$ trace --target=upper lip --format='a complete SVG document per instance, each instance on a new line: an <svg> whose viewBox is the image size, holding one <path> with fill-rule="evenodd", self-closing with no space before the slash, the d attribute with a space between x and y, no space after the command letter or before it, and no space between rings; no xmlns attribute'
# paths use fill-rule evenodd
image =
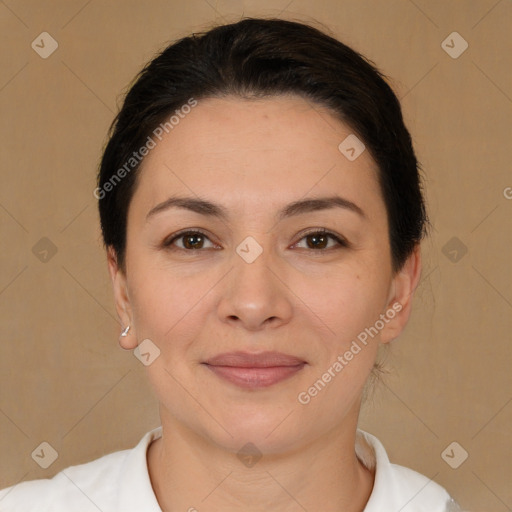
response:
<svg viewBox="0 0 512 512"><path fill-rule="evenodd" d="M273 351L269 351L258 353L251 353L241 351L221 353L205 361L205 364L216 366L225 366L250 368L259 367L261 368L283 366L295 366L306 363L305 361L297 357Z"/></svg>

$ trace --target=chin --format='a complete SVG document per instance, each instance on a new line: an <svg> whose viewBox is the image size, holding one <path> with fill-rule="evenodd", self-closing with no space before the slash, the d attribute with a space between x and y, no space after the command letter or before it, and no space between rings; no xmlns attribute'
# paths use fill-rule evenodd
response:
<svg viewBox="0 0 512 512"><path fill-rule="evenodd" d="M213 430L208 428L207 436L216 444L237 454L248 443L255 446L261 453L280 453L290 449L304 437L304 430L299 428L299 424L304 425L303 422L298 421L297 413L292 412L292 407L286 408L275 408L271 411L262 407L253 407L243 407L238 411L232 408L222 415L222 421L220 415L216 417L222 424L225 430L216 423Z"/></svg>

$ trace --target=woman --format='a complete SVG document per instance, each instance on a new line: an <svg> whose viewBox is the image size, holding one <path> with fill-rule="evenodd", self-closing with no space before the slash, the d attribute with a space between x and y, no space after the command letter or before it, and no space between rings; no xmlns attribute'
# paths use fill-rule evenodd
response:
<svg viewBox="0 0 512 512"><path fill-rule="evenodd" d="M426 232L427 220L416 159L397 99L379 72L361 56L337 40L307 25L276 19L245 19L182 39L168 47L141 71L112 127L110 139L104 151L95 192L118 313L123 326L119 342L143 362L160 403L161 427L145 435L136 448L110 454L87 464L67 468L52 479L22 483L0 493L2 510L191 511L243 510L375 512L379 511L438 512L459 509L444 489L421 474L390 463L379 439L356 428L365 389L378 368L378 350L400 335L410 315L412 299L421 273L420 242Z"/></svg>

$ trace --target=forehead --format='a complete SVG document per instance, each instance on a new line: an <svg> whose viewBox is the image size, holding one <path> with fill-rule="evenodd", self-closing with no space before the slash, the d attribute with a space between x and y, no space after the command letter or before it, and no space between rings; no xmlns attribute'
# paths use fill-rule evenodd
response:
<svg viewBox="0 0 512 512"><path fill-rule="evenodd" d="M169 130L149 153L142 164L136 192L133 197L134 209L144 208L148 210L157 203L164 200L172 193L183 193L211 198L237 210L263 211L273 205L277 207L305 196L338 193L361 205L371 215L382 215L383 205L377 179L377 166L366 149L356 160L350 161L339 149L340 143L353 134L350 127L336 119L328 110L296 96L281 96L264 99L212 98L200 101Z"/></svg>

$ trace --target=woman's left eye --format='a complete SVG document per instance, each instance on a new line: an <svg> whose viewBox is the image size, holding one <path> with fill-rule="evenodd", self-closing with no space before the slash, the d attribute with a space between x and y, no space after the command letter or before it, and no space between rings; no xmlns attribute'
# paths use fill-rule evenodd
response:
<svg viewBox="0 0 512 512"><path fill-rule="evenodd" d="M304 248L313 250L324 249L328 249L333 248L333 246L328 247L328 243L329 239L334 240L334 247L340 246L347 247L348 243L343 239L332 233L325 230L316 230L305 234L300 240L306 240L307 247ZM298 242L294 247L298 245L301 242Z"/></svg>

